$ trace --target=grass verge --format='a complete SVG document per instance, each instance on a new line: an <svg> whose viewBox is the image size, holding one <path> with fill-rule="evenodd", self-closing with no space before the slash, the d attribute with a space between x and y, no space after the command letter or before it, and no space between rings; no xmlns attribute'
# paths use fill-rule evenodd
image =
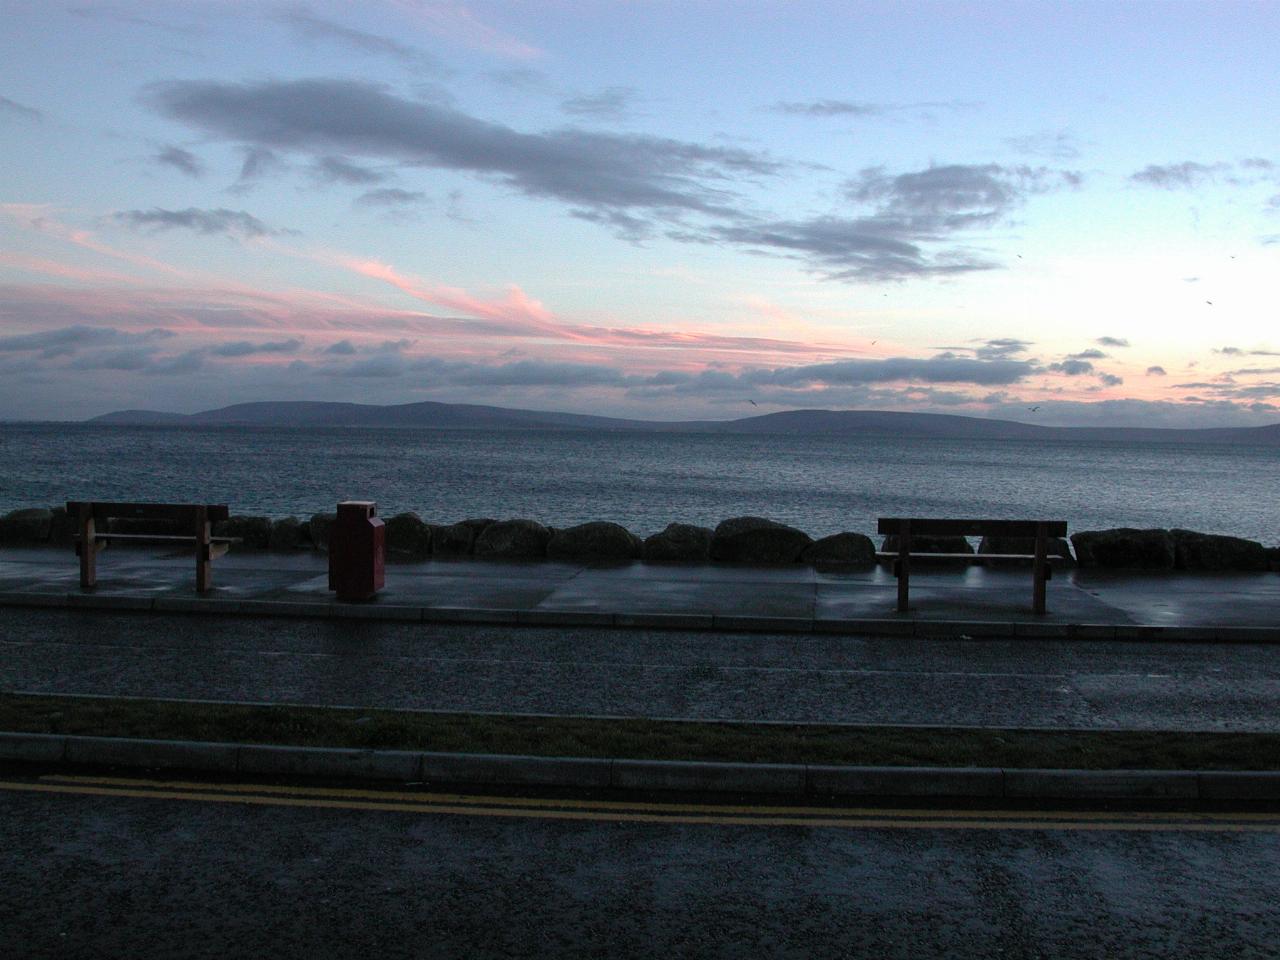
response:
<svg viewBox="0 0 1280 960"><path fill-rule="evenodd" d="M410 712L389 710L207 704L168 701L5 694L0 694L0 731L271 744L561 756L855 765L974 766L1104 769L1280 769L1280 734L1236 733L1099 732L770 724L733 724L681 721L523 717Z"/></svg>

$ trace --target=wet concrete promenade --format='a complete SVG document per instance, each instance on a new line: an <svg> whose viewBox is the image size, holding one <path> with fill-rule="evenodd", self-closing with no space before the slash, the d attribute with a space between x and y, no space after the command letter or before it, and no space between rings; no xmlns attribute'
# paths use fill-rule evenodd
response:
<svg viewBox="0 0 1280 960"><path fill-rule="evenodd" d="M912 570L910 611L896 612L896 581L885 567L854 571L818 570L802 565L767 567L722 564L589 566L548 562L515 563L445 560L387 565L386 585L373 602L341 604L328 589L326 558L321 554L233 552L214 563L214 590L200 598L194 591L194 564L188 553L161 548L113 548L100 555L98 585L91 592L79 589L77 561L69 549L7 548L0 552L0 604L91 605L156 609L487 622L787 630L879 634L1029 635L1140 638L1267 639L1261 630L1280 639L1280 573L1186 573L1058 570L1048 586L1048 615L1032 614L1030 570L974 567Z"/></svg>

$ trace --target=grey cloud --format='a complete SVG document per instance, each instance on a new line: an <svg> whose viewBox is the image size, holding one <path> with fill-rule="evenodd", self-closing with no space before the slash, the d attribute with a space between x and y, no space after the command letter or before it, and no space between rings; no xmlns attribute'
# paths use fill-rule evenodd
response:
<svg viewBox="0 0 1280 960"><path fill-rule="evenodd" d="M1256 157L1241 159L1240 164L1243 168L1250 169L1257 169L1267 171L1271 171L1276 169L1276 164L1267 158Z"/></svg>
<svg viewBox="0 0 1280 960"><path fill-rule="evenodd" d="M1048 132L1017 137L1005 138L1005 144L1016 152L1026 155L1039 156L1061 160L1075 160L1080 154L1077 138L1070 133L1064 131L1055 133Z"/></svg>
<svg viewBox="0 0 1280 960"><path fill-rule="evenodd" d="M330 344L323 352L328 354L341 355L354 355L357 351L355 345L348 339L343 339Z"/></svg>
<svg viewBox="0 0 1280 960"><path fill-rule="evenodd" d="M0 95L0 115L8 114L25 120L40 121L44 119L44 114L37 109L24 105L6 97Z"/></svg>
<svg viewBox="0 0 1280 960"><path fill-rule="evenodd" d="M853 219L825 217L808 220L761 222L751 224L713 227L709 233L713 238L765 252L799 257L813 261L828 269L829 279L883 281L901 279L910 276L941 276L996 268L996 263L963 251L947 251L931 257L919 244L911 241L912 233L901 225L871 217Z"/></svg>
<svg viewBox="0 0 1280 960"><path fill-rule="evenodd" d="M1094 341L1100 345L1118 348L1126 348L1130 346L1130 342L1126 339L1122 338L1107 336L1101 336Z"/></svg>
<svg viewBox="0 0 1280 960"><path fill-rule="evenodd" d="M998 224L1030 195L1080 183L1078 173L1020 166L985 165L943 165L891 176L879 168L867 170L845 186L849 200L873 208L868 214L854 217L829 216L805 220L747 221L710 228L705 236L764 252L807 259L827 269L829 279L877 281L896 280L914 276L943 276L997 268L998 263L960 246L931 251L924 246L947 241L964 231ZM678 239L697 239L697 236L676 235Z"/></svg>
<svg viewBox="0 0 1280 960"><path fill-rule="evenodd" d="M1036 368L1028 361L933 357L924 359L899 357L880 360L848 360L763 371L752 371L742 375L748 382L766 384L826 383L831 384L876 383L903 381L931 383L967 383L992 386L1016 383L1033 374Z"/></svg>
<svg viewBox="0 0 1280 960"><path fill-rule="evenodd" d="M109 351L104 353L80 358L71 364L73 369L86 370L98 369L111 370L139 371L145 368L151 363L155 350L154 346Z"/></svg>
<svg viewBox="0 0 1280 960"><path fill-rule="evenodd" d="M1068 376L1076 376L1093 373L1095 368L1092 363L1086 360L1067 359L1062 361L1049 364L1046 369L1053 372L1058 372Z"/></svg>
<svg viewBox="0 0 1280 960"><path fill-rule="evenodd" d="M187 150L174 146L166 146L155 155L154 160L159 164L169 166L189 176L200 177L204 172L204 167L196 156Z"/></svg>
<svg viewBox="0 0 1280 960"><path fill-rule="evenodd" d="M1105 359L1108 355L1100 350L1091 348L1077 353L1069 354L1067 359L1082 360Z"/></svg>
<svg viewBox="0 0 1280 960"><path fill-rule="evenodd" d="M547 197L596 209L642 209L669 214L688 212L731 214L723 184L732 175L771 175L780 169L776 162L745 150L639 135L618 135L566 129L526 134L437 104L419 103L400 98L378 85L356 81L322 79L235 84L212 82L174 82L151 86L145 97L160 113L209 133L258 147L393 158L404 162L489 175L530 196Z"/></svg>
<svg viewBox="0 0 1280 960"><path fill-rule="evenodd" d="M268 174L286 166L274 151L261 147L248 147L245 151L245 155L238 178L242 184L257 180Z"/></svg>
<svg viewBox="0 0 1280 960"><path fill-rule="evenodd" d="M866 101L837 99L819 99L808 101L779 101L769 107L770 111L790 115L820 118L835 117L878 117L898 113L914 111L927 111L937 109L959 109L975 105L964 101L926 101L906 103L878 103Z"/></svg>
<svg viewBox="0 0 1280 960"><path fill-rule="evenodd" d="M350 80L314 79L252 83L176 82L150 86L143 97L160 113L210 134L239 142L250 149L301 151L317 156L341 155L380 158L413 165L459 170L494 179L526 195L565 202L572 216L604 225L626 239L639 240L663 222L673 241L730 244L759 253L802 260L831 279L884 281L916 276L943 276L996 268L998 264L976 252L956 245L935 249L964 231L998 224L1031 195L1080 184L1079 173L1026 166L946 165L895 175L868 169L847 185L847 200L870 210L862 214L786 219L746 215L733 188L734 180L777 175L783 165L755 151L647 136L604 133L568 128L529 134L467 115L447 105L406 100L378 85ZM692 215L704 223L688 225Z"/></svg>
<svg viewBox="0 0 1280 960"><path fill-rule="evenodd" d="M1204 164L1192 161L1164 165L1152 164L1129 176L1129 181L1165 189L1178 189L1194 187L1213 179L1219 174L1230 168L1229 164L1219 162L1211 164Z"/></svg>
<svg viewBox="0 0 1280 960"><path fill-rule="evenodd" d="M1167 372L1162 366L1154 365L1147 368L1146 373L1147 375L1166 376Z"/></svg>
<svg viewBox="0 0 1280 960"><path fill-rule="evenodd" d="M878 204L878 217L891 220L918 236L936 236L975 226L988 226L999 221L1032 194L1045 192L1063 186L1079 186L1081 175L1071 171L1057 171L1042 167L949 164L891 176L879 168L865 170L845 187L853 200Z"/></svg>
<svg viewBox="0 0 1280 960"><path fill-rule="evenodd" d="M309 41L328 41L365 54L390 58L417 70L439 71L439 67L436 61L424 52L393 39L354 28L317 16L305 6L300 5L278 12L273 18L291 28L299 38Z"/></svg>
<svg viewBox="0 0 1280 960"><path fill-rule="evenodd" d="M1099 379L1104 386L1117 386L1122 384L1123 380L1121 377L1107 373L1099 373Z"/></svg>
<svg viewBox="0 0 1280 960"><path fill-rule="evenodd" d="M167 330L155 329L138 333L128 333L114 328L83 325L76 325L38 332L0 337L0 353L37 352L46 359L73 354L84 348L128 344L139 344L172 337L173 333Z"/></svg>
<svg viewBox="0 0 1280 960"><path fill-rule="evenodd" d="M362 378L384 378L401 376L411 368L410 361L397 352L384 352L352 363L336 371L340 376Z"/></svg>
<svg viewBox="0 0 1280 960"><path fill-rule="evenodd" d="M204 363L205 355L203 350L194 350L178 355L154 360L139 372L154 375L169 375L193 372L200 369Z"/></svg>
<svg viewBox="0 0 1280 960"><path fill-rule="evenodd" d="M597 94L571 98L561 102L561 109L574 116L606 120L615 120L625 117L636 94L635 88L624 86L611 86Z"/></svg>
<svg viewBox="0 0 1280 960"><path fill-rule="evenodd" d="M1031 342L1013 338L998 338L987 340L975 350L975 355L980 359L1001 359L1024 352L1031 346Z"/></svg>
<svg viewBox="0 0 1280 960"><path fill-rule="evenodd" d="M1280 356L1280 351L1273 351L1261 349L1245 350L1238 348L1229 346L1219 349L1215 349L1214 352L1226 355L1241 356Z"/></svg>
<svg viewBox="0 0 1280 960"><path fill-rule="evenodd" d="M885 105L862 101L823 99L812 101L787 101L774 103L770 109L775 112L792 115L816 117L849 116L861 117L882 115L886 111Z"/></svg>
<svg viewBox="0 0 1280 960"><path fill-rule="evenodd" d="M426 365L422 368L433 380L461 386L555 386L566 387L607 386L622 386L632 381L619 370L604 365L524 360L495 366L439 361Z"/></svg>
<svg viewBox="0 0 1280 960"><path fill-rule="evenodd" d="M353 185L367 185L380 182L386 179L385 175L377 171L353 163L343 158L335 156L325 156L316 159L311 166L310 170L317 179L329 183L341 183Z"/></svg>
<svg viewBox="0 0 1280 960"><path fill-rule="evenodd" d="M222 357L241 357L255 354L286 353L292 353L300 349L303 343L301 339L292 338L284 341L271 341L259 343L255 343L248 341L234 341L218 345L210 349L211 354Z"/></svg>
<svg viewBox="0 0 1280 960"><path fill-rule="evenodd" d="M367 191L356 199L356 203L367 206L403 206L423 203L426 199L426 195L422 192L405 190L396 188L383 188Z"/></svg>
<svg viewBox="0 0 1280 960"><path fill-rule="evenodd" d="M182 210L167 210L156 208L148 211L136 210L118 212L112 216L116 221L134 227L158 230L178 228L189 229L204 235L220 234L232 237L251 238L277 235L290 232L269 227L261 221L244 211L235 211L224 209L205 210L193 208Z"/></svg>

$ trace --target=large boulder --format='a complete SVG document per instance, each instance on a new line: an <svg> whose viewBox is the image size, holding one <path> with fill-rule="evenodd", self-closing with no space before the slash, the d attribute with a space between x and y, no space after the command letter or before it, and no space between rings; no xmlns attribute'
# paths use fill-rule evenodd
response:
<svg viewBox="0 0 1280 960"><path fill-rule="evenodd" d="M389 559L412 561L423 560L431 555L432 529L423 522L417 513L408 511L393 516L384 520L386 552Z"/></svg>
<svg viewBox="0 0 1280 960"><path fill-rule="evenodd" d="M309 538L314 549L324 552L328 552L330 534L336 521L336 512L329 513L317 513L312 515L307 523Z"/></svg>
<svg viewBox="0 0 1280 960"><path fill-rule="evenodd" d="M487 525L475 540L474 553L476 557L488 559L513 560L544 559L551 534L550 530L536 521L525 519L510 519Z"/></svg>
<svg viewBox="0 0 1280 960"><path fill-rule="evenodd" d="M554 531L547 544L548 559L575 562L622 562L638 558L641 551L641 540L625 528L615 523L600 521L593 521L565 529Z"/></svg>
<svg viewBox="0 0 1280 960"><path fill-rule="evenodd" d="M467 557L473 555L475 541L480 532L496 521L489 518L467 519L451 525L430 525L433 556L445 558Z"/></svg>
<svg viewBox="0 0 1280 960"><path fill-rule="evenodd" d="M1168 530L1117 528L1100 531L1083 531L1070 536L1079 565L1083 568L1173 569L1176 553L1174 539Z"/></svg>
<svg viewBox="0 0 1280 960"><path fill-rule="evenodd" d="M1175 550L1175 565L1177 569L1194 571L1199 570L1263 571L1268 569L1266 550L1259 542L1228 536L1206 534L1187 530L1175 529L1171 531Z"/></svg>
<svg viewBox="0 0 1280 960"><path fill-rule="evenodd" d="M710 550L713 534L711 528L681 523L671 523L664 530L645 539L642 545L641 558L646 562L706 562L710 557Z"/></svg>
<svg viewBox="0 0 1280 960"><path fill-rule="evenodd" d="M727 519L716 526L711 543L711 559L721 561L780 564L797 562L802 552L814 542L809 535L791 526L763 518L747 516Z"/></svg>
<svg viewBox="0 0 1280 960"><path fill-rule="evenodd" d="M875 561L875 547L871 538L863 534L848 532L843 532L819 539L804 549L801 555L802 561L814 565L872 566Z"/></svg>
<svg viewBox="0 0 1280 960"><path fill-rule="evenodd" d="M287 551L296 550L302 545L305 538L304 526L297 517L291 516L272 521L269 539L269 546L271 550Z"/></svg>
<svg viewBox="0 0 1280 960"><path fill-rule="evenodd" d="M941 554L974 554L973 547L964 536L913 536L911 538L911 563L943 566L966 565L970 562L965 560L931 559L916 556L918 554L936 553ZM889 535L884 538L882 545L882 552L896 554L899 549L899 536Z"/></svg>
<svg viewBox="0 0 1280 960"><path fill-rule="evenodd" d="M270 545L272 524L269 518L260 516L232 515L227 520L214 523L212 532L216 536L221 536L238 538L242 541L239 546L243 549L255 549L266 550Z"/></svg>
<svg viewBox="0 0 1280 960"><path fill-rule="evenodd" d="M988 536L981 539L978 549L978 555L989 554L1016 554L1035 555L1035 538ZM1065 538L1048 538L1047 547L1047 556L1059 558L1056 567L1070 567L1076 564L1069 544ZM986 562L995 565L1028 565L1033 561L1029 560L995 561Z"/></svg>
<svg viewBox="0 0 1280 960"><path fill-rule="evenodd" d="M29 508L15 510L4 515L0 520L0 542L19 544L46 543L49 539L52 520L52 511L47 508Z"/></svg>

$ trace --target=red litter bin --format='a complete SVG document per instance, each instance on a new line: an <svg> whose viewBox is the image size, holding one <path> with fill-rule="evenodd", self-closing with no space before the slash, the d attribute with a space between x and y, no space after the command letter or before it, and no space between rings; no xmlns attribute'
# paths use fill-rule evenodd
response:
<svg viewBox="0 0 1280 960"><path fill-rule="evenodd" d="M376 516L376 503L367 501L345 501L337 504L337 517L330 533L329 558L329 589L337 591L338 600L355 601L372 599L385 582L385 523Z"/></svg>

